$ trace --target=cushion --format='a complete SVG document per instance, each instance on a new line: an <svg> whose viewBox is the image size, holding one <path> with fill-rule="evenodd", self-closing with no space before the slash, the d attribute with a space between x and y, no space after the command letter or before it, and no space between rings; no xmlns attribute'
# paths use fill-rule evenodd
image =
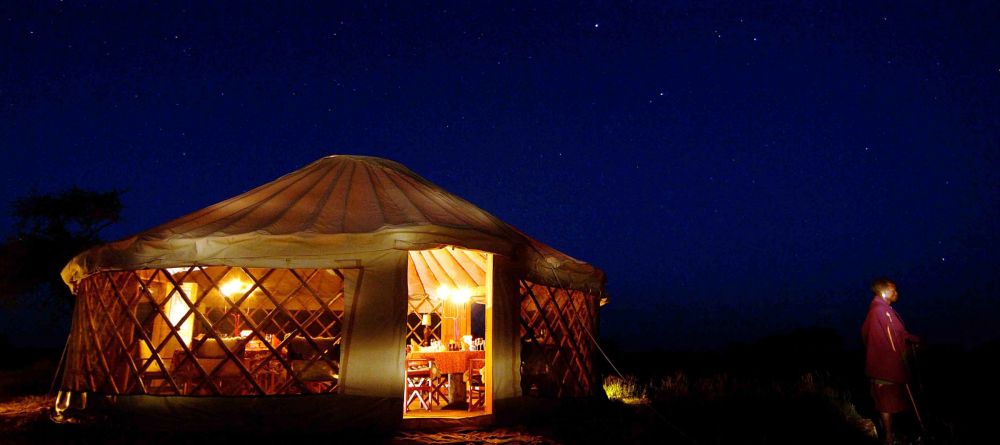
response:
<svg viewBox="0 0 1000 445"><path fill-rule="evenodd" d="M237 349L243 340L241 337L222 338L222 344L214 338L208 338L196 349L195 353L197 357L208 358L223 358L228 356L222 348L223 346L238 356L243 353Z"/></svg>
<svg viewBox="0 0 1000 445"><path fill-rule="evenodd" d="M316 357L319 352L326 352L322 355L329 360L339 360L340 353L337 338L331 337L317 337L312 340L320 350L318 351L304 337L294 337L288 344L289 358L296 359L307 360Z"/></svg>
<svg viewBox="0 0 1000 445"><path fill-rule="evenodd" d="M310 365L308 360L294 360L291 362L292 368L299 380L304 381L330 381L338 379L338 375L330 364L324 361L320 360L314 362Z"/></svg>

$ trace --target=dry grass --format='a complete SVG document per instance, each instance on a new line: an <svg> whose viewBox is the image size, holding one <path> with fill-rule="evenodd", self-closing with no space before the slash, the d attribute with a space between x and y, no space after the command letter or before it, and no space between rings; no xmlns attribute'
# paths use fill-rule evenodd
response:
<svg viewBox="0 0 1000 445"><path fill-rule="evenodd" d="M603 388L609 400L619 400L625 403L630 404L645 403L649 401L647 394L647 386L640 383L636 377L628 375L622 377L611 375L606 377L603 382Z"/></svg>

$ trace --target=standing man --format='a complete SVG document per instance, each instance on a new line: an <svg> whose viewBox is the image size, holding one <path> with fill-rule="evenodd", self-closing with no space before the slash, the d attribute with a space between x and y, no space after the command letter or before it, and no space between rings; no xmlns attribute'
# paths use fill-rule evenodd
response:
<svg viewBox="0 0 1000 445"><path fill-rule="evenodd" d="M865 372L871 382L871 394L882 423L884 444L893 444L892 414L907 410L906 385L910 379L906 364L908 343L917 343L919 338L907 332L902 321L891 305L898 300L898 296L895 283L886 278L880 278L873 281L871 288L874 295L861 331L866 351L866 359Z"/></svg>

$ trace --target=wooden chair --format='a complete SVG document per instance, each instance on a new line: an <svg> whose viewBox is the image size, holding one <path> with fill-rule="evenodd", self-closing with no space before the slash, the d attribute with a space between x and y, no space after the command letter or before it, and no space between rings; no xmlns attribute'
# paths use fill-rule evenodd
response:
<svg viewBox="0 0 1000 445"><path fill-rule="evenodd" d="M433 405L446 405L449 401L449 376L445 374L434 375L431 379L432 391L431 397Z"/></svg>
<svg viewBox="0 0 1000 445"><path fill-rule="evenodd" d="M485 365L485 359L474 358L469 360L469 377L466 383L466 389L468 409L470 411L481 409L485 409L485 380L483 376L483 372Z"/></svg>
<svg viewBox="0 0 1000 445"><path fill-rule="evenodd" d="M188 395L192 387L199 375L194 367L196 366L183 350L178 349L173 352L169 364L170 373L178 387L177 390L180 395Z"/></svg>
<svg viewBox="0 0 1000 445"><path fill-rule="evenodd" d="M421 407L426 410L431 410L430 405L432 401L434 388L432 383L435 372L433 359L406 359L405 364L406 375L405 379L406 386L404 407L405 411L409 411L413 400L416 399Z"/></svg>

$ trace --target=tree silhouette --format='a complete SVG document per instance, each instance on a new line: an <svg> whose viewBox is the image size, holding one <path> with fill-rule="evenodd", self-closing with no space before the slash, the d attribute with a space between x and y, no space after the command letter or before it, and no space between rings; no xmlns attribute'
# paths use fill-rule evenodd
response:
<svg viewBox="0 0 1000 445"><path fill-rule="evenodd" d="M60 271L72 257L88 248L103 243L100 231L118 221L122 210L121 191L98 192L74 187L65 191L51 194L31 194L13 201L11 211L16 223L16 233L8 237L0 247L0 304L14 306L28 302L44 303L51 301L67 309L71 308L72 296L60 277Z"/></svg>

